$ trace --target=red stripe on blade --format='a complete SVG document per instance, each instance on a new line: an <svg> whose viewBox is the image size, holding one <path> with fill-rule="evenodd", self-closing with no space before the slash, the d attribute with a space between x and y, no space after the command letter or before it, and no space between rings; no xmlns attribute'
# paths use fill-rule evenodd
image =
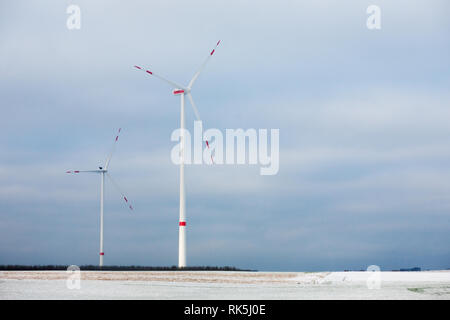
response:
<svg viewBox="0 0 450 320"><path fill-rule="evenodd" d="M152 74L152 72L148 70L146 70L147 73Z"/></svg>
<svg viewBox="0 0 450 320"><path fill-rule="evenodd" d="M179 226L186 226L186 222L179 222Z"/></svg>
<svg viewBox="0 0 450 320"><path fill-rule="evenodd" d="M101 253L99 254L103 256L104 254L104 252L99 252Z"/></svg>
<svg viewBox="0 0 450 320"><path fill-rule="evenodd" d="M214 48L211 52L211 54L212 56L215 51L215 49Z"/></svg>
<svg viewBox="0 0 450 320"><path fill-rule="evenodd" d="M134 67L138 69L143 69L140 67L135 65Z"/></svg>

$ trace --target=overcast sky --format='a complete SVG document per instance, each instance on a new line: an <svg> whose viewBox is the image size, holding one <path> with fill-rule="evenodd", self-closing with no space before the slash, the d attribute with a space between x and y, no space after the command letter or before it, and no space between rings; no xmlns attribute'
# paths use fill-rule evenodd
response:
<svg viewBox="0 0 450 320"><path fill-rule="evenodd" d="M136 1L45 1L5 0L0 3L0 264L98 264L99 243L99 204L100 178L95 175L67 175L66 169L94 169L104 163L118 127L123 129L109 171L132 201L136 211L130 213L109 181L105 183L105 265L176 265L178 257L179 171L170 158L172 131L179 127L179 98L172 95L170 86L132 68L137 63L176 81L187 83L219 38L220 46L194 86L193 94L206 128L280 129L280 169L276 176L260 176L258 165L193 165L186 167L187 201L187 265L229 265L243 268L295 271L362 269L375 263L383 270L417 266L424 268L450 268L450 5L447 0L293 1L188 1ZM373 3L381 7L381 30L366 29L367 7ZM71 3L81 7L81 30L68 30L66 9ZM187 128L193 128L194 115L186 106Z"/></svg>

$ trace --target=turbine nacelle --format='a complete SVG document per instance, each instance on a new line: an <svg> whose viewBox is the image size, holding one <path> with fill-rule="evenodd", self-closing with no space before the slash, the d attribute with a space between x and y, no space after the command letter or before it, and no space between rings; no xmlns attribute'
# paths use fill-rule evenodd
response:
<svg viewBox="0 0 450 320"><path fill-rule="evenodd" d="M191 90L179 89L175 89L171 92L175 95L183 94L191 92L189 91Z"/></svg>

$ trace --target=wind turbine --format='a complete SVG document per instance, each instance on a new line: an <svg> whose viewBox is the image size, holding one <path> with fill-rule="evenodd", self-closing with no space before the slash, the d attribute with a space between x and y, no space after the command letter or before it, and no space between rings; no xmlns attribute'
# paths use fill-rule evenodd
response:
<svg viewBox="0 0 450 320"><path fill-rule="evenodd" d="M187 95L194 112L195 116L198 121L201 121L198 110L193 100L191 93L192 86L214 53L220 42L220 39L190 81L186 87L173 81L167 79L145 68L135 65L134 67L150 75L154 76L167 83L174 89L172 93L175 95L179 95L181 99L181 106L180 127L181 131L180 138L180 192L179 223L179 267L181 268L186 266L186 219L185 196L184 164L185 139L184 135L185 123L184 109L185 101L185 95ZM209 150L209 144L206 140L206 144Z"/></svg>
<svg viewBox="0 0 450 320"><path fill-rule="evenodd" d="M131 211L133 208L128 199L123 193L111 176L108 172L108 167L113 154L114 153L116 144L118 140L121 129L120 127L116 136L114 143L111 151L107 158L106 162L104 166L100 166L95 170L70 170L65 173L71 173L75 174L82 173L99 173L101 178L100 191L100 251L99 256L100 254L99 266L102 267L103 265L103 259L104 255L103 246L103 237L104 231L103 233L104 209L104 194L105 174L109 178L114 186L118 191L121 195Z"/></svg>

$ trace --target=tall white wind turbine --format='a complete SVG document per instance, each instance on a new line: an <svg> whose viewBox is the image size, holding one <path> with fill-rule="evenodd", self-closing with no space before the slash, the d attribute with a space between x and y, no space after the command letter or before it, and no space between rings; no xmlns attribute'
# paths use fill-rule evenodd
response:
<svg viewBox="0 0 450 320"><path fill-rule="evenodd" d="M99 173L101 178L100 191L100 250L99 257L100 255L99 266L102 267L103 265L103 259L104 255L103 244L103 237L104 231L103 227L104 217L104 193L105 175L109 178L114 186L118 191L128 206L130 210L134 210L128 199L123 193L117 184L112 178L108 171L108 167L113 154L115 149L116 144L118 140L121 129L119 128L118 132L115 139L111 152L108 156L104 166L100 166L95 170L70 170L65 172L68 173L74 174L83 173Z"/></svg>
<svg viewBox="0 0 450 320"><path fill-rule="evenodd" d="M180 192L179 223L179 260L178 265L180 268L186 266L186 218L185 195L184 164L185 139L184 135L185 123L184 108L186 94L194 111L195 116L198 121L201 121L198 110L193 100L191 93L192 86L214 53L221 40L219 40L213 49L190 81L187 86L183 86L154 73L154 72L136 65L134 67L150 75L154 76L167 83L174 89L172 93L175 95L179 95L181 99L181 106L180 127L181 131L180 138ZM209 144L207 140L206 144L209 149Z"/></svg>

